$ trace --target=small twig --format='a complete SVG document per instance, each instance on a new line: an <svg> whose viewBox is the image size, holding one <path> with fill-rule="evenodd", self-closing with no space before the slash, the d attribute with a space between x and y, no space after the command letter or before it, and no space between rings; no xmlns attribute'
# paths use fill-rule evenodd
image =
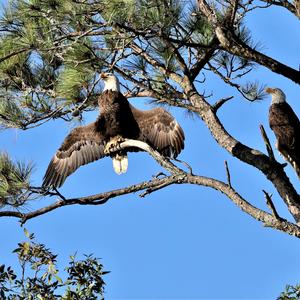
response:
<svg viewBox="0 0 300 300"><path fill-rule="evenodd" d="M229 96L231 97L223 98L219 100L212 106L215 113L223 104L224 104L228 101L234 98L233 96Z"/></svg>
<svg viewBox="0 0 300 300"><path fill-rule="evenodd" d="M231 177L227 161L225 159L225 163L224 161L225 165L226 173L228 186L231 188L232 188L231 181Z"/></svg>
<svg viewBox="0 0 300 300"><path fill-rule="evenodd" d="M187 162L180 160L177 158L173 158L173 160L182 164L188 168L189 169L189 173L190 175L194 175L192 168Z"/></svg>
<svg viewBox="0 0 300 300"><path fill-rule="evenodd" d="M65 201L66 199L58 190L57 188L53 187L53 188L58 196L63 200Z"/></svg>
<svg viewBox="0 0 300 300"><path fill-rule="evenodd" d="M167 175L165 173L161 172L158 173L158 174L151 176L155 179L159 179L160 176L162 176L162 178L167 177Z"/></svg>
<svg viewBox="0 0 300 300"><path fill-rule="evenodd" d="M277 220L283 220L283 218L281 218L277 212L274 204L271 198L272 195L271 195L264 190L262 190L264 194L266 199L266 203L268 207L269 207L272 212L272 213Z"/></svg>
<svg viewBox="0 0 300 300"><path fill-rule="evenodd" d="M264 142L265 143L268 154L268 155L272 161L275 161L275 157L271 146L270 141L262 124L260 124L260 128L261 134L263 138Z"/></svg>
<svg viewBox="0 0 300 300"><path fill-rule="evenodd" d="M184 174L177 174L179 175L175 175L168 177L164 177L167 178L173 178L173 181L171 182L165 181L167 182L162 182L161 184L150 187L149 187L142 193L138 195L142 198L143 198L148 195L167 186L168 186L171 184L182 184L186 183L186 175ZM190 175L193 176L195 175Z"/></svg>

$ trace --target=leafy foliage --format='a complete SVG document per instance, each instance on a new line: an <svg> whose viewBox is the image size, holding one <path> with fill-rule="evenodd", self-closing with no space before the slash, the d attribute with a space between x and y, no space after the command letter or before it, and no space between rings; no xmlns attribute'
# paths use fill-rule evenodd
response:
<svg viewBox="0 0 300 300"><path fill-rule="evenodd" d="M294 285L296 286L288 285L287 284L285 291L281 293L281 295L276 299L279 300L299 300L300 298L300 285Z"/></svg>
<svg viewBox="0 0 300 300"><path fill-rule="evenodd" d="M67 279L63 281L57 268L57 256L43 244L35 242L34 234L30 234L26 229L24 231L28 241L19 243L17 248L12 252L17 253L21 269L20 275L9 266L0 265L0 298L4 300L23 299L50 299L62 299L67 300L84 299L88 300L97 299L104 299L104 289L105 283L102 277L109 272L103 271L103 266L98 259L90 255L86 256L84 260L76 260L75 256L71 256L69 265L66 269L67 273Z"/></svg>

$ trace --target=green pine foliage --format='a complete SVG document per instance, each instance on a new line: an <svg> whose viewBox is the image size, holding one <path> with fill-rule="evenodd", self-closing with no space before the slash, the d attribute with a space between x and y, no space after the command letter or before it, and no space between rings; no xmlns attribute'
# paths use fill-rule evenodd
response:
<svg viewBox="0 0 300 300"><path fill-rule="evenodd" d="M177 97L180 87L170 79L169 73L175 73L181 76L185 72L178 60L179 55L189 69L202 57L205 47L202 50L201 45L207 46L213 41L214 31L209 21L196 8L192 1L170 0L95 0L91 1L59 0L10 0L0 18L0 97L0 129L11 128L30 129L54 118L62 118L67 121L80 117L84 111L94 109L101 89L99 82L99 72L110 71L115 67L147 86L162 97L171 101L186 101ZM238 87L242 95L251 101L263 98L262 87L256 83L241 82L241 78L254 67L250 61L228 54L221 50L217 50L209 61L228 82ZM251 35L240 19L236 25L236 29L233 33L247 45L258 46L252 43ZM21 193L24 187L8 186L15 181L2 179L3 198L8 198L8 191L12 191L14 199ZM132 49L132 42L157 63L152 64L146 58ZM216 5L219 22L224 19L224 3ZM166 71L162 72L156 65L165 67ZM192 44L199 43L199 47L188 46Z"/></svg>
<svg viewBox="0 0 300 300"><path fill-rule="evenodd" d="M199 11L195 5L190 5L192 6L187 7L187 12L183 17L182 25L186 30L185 34L185 38L191 37L196 42L205 45L209 44L213 36L213 30L212 26L208 21Z"/></svg>
<svg viewBox="0 0 300 300"><path fill-rule="evenodd" d="M28 191L30 175L31 175L33 167L32 164L25 164L20 162L14 163L10 158L7 153L1 151L0 156L0 206L10 205L16 207L22 205L28 198Z"/></svg>
<svg viewBox="0 0 300 300"><path fill-rule="evenodd" d="M89 84L90 80L92 79L93 75L88 68L78 68L66 67L60 74L58 80L57 91L59 96L66 99L66 104L81 102L84 94L85 90Z"/></svg>
<svg viewBox="0 0 300 300"><path fill-rule="evenodd" d="M136 6L137 2L136 0L104 0L103 3L103 15L107 22L111 23L116 22L133 22L137 14Z"/></svg>
<svg viewBox="0 0 300 300"><path fill-rule="evenodd" d="M1 93L0 96L0 129L3 128L17 127L18 128L22 127L22 119L24 119L24 114L22 110L20 108L16 100L12 98L8 97L2 97L7 95L5 93Z"/></svg>
<svg viewBox="0 0 300 300"><path fill-rule="evenodd" d="M155 74L152 86L162 90L164 87L156 77L161 77L153 67L149 67L143 58L138 65L127 48L132 41L147 45L148 53L173 72L181 72L174 55L174 45L171 45L162 38L156 37L138 41L134 37L133 33L118 29L118 24L124 24L130 26L133 30L158 33L163 36L178 39L187 39L192 38L196 41L208 42L212 34L207 23L188 2L176 0L124 0L120 1L110 0L81 1L67 0L57 1L13 0L6 6L0 21L0 29L2 33L0 40L0 88L6 89L5 96L1 103L0 122L2 127L13 127L27 129L36 124L41 124L52 117L62 117L69 122L73 117L72 112L80 110L80 112L93 108L99 93L99 85L95 84L98 73L104 69L117 57L129 57L121 63L131 69L141 70L140 74ZM186 47L179 45L175 45L176 49L182 56L186 58ZM12 104L8 104L10 99L14 99ZM74 32L79 34L73 37ZM55 110L59 111L52 115Z"/></svg>

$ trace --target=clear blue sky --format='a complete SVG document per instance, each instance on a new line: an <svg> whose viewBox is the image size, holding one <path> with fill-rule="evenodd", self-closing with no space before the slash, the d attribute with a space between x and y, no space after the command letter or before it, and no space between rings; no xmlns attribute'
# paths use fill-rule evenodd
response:
<svg viewBox="0 0 300 300"><path fill-rule="evenodd" d="M78 250L78 255L92 253L101 258L106 270L112 271L106 277L106 299L275 299L286 285L300 283L300 240L277 231L266 228L245 214L228 199L221 194L203 187L183 185L169 187L141 199L137 194L116 198L101 206L71 206L59 209L29 221L25 228L35 233L38 239L59 254L58 259L61 268L66 265L69 255ZM254 205L267 210L262 189L274 194L273 201L283 217L290 218L285 207L272 186L255 169L236 160L219 147L200 120L187 117L181 110L171 110L181 124L186 134L186 148L179 158L193 166L194 173L225 180L224 159L229 162L233 186ZM127 175L118 176L113 172L111 160L107 158L84 167L68 178L61 191L67 197L90 195L149 179L162 169L146 154L129 154L129 167ZM199 90L214 91L213 99L234 95L235 99L225 105L219 112L227 130L240 141L265 152L264 144L259 133L259 124L264 124L274 146L274 137L267 124L267 116L270 98L258 103L250 103L243 100L232 90L213 77L208 77L204 86L199 86ZM252 13L248 19L255 40L263 43L265 53L293 67L298 69L300 48L299 21L296 17L281 9L275 8ZM36 167L32 180L34 185L39 185L49 161L70 129L70 125L60 121L54 121L27 132L12 130L1 132L0 149L8 151L14 158L35 161ZM24 237L23 230L16 219L1 218L0 223L0 263L17 266L17 258L11 252ZM270 86L277 86L284 90L291 105L300 117L299 87L290 81L259 66L250 77ZM42 199L27 206L28 210L48 203L47 199ZM299 191L300 185L293 171L287 167L291 179ZM140 99L132 101L136 106L145 108L145 102ZM86 122L94 120L97 112L86 115Z"/></svg>

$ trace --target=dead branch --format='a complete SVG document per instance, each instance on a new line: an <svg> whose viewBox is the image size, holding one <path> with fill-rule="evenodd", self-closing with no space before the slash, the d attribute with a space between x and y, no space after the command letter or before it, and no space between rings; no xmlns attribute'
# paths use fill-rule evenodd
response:
<svg viewBox="0 0 300 300"><path fill-rule="evenodd" d="M222 107L222 105L223 105L228 101L234 98L235 97L231 96L229 97L223 98L217 101L212 107L215 112L217 112L218 109Z"/></svg>
<svg viewBox="0 0 300 300"><path fill-rule="evenodd" d="M264 190L263 191L263 192L265 196L266 202L271 211L275 218L279 220L283 220L279 215L271 198L271 195Z"/></svg>
<svg viewBox="0 0 300 300"><path fill-rule="evenodd" d="M227 184L228 182L229 187L232 187L231 182L231 177L227 161L225 159L225 163L224 161L225 165L227 180Z"/></svg>
<svg viewBox="0 0 300 300"><path fill-rule="evenodd" d="M132 147L138 147L143 150L148 152L159 164L173 174L170 176L166 176L160 179L156 178L148 181L122 188L85 197L67 199L59 193L52 193L60 198L55 203L28 213L24 213L19 211L4 211L0 212L0 217L15 217L20 219L21 224L23 224L29 220L64 206L77 204L82 205L100 205L104 204L109 200L118 196L124 195L144 190L144 192L139 196L144 197L151 193L173 184L193 184L212 188L224 194L236 204L240 209L265 225L285 232L300 238L300 227L292 223L280 218L274 214L270 214L253 206L234 190L230 184L211 178L189 174L183 171L157 152L148 145L142 142L133 140L127 140L121 144L121 148Z"/></svg>
<svg viewBox="0 0 300 300"><path fill-rule="evenodd" d="M18 211L0 211L0 217L14 217L19 218L22 224L28 221L28 220L47 213L54 210L65 206L78 204L81 205L100 205L104 204L109 200L118 196L124 195L147 189L153 189L155 186L157 190L166 186L173 184L179 180L181 181L182 174L165 177L160 179L155 179L137 184L131 186L110 191L90 196L78 198L68 198L60 199L53 203L49 205L31 212L27 213L22 212Z"/></svg>
<svg viewBox="0 0 300 300"><path fill-rule="evenodd" d="M197 112L206 124L212 135L221 147L225 149L232 155L263 172L267 178L271 181L286 204L291 214L297 222L300 222L300 197L286 174L282 165L275 161L272 161L270 158L259 151L242 144L228 133L214 111L211 105L206 102L203 98L195 89L191 90L187 90L191 95L190 99L191 103L197 105ZM188 85L189 89L192 85Z"/></svg>
<svg viewBox="0 0 300 300"><path fill-rule="evenodd" d="M263 138L264 142L266 146L266 149L271 160L275 161L275 158L273 150L271 146L270 141L262 124L261 123L260 128L261 134Z"/></svg>
<svg viewBox="0 0 300 300"><path fill-rule="evenodd" d="M296 70L256 50L252 48L239 39L233 32L233 30L227 30L232 28L226 28L225 24L220 24L217 17L216 13L212 7L208 4L206 0L197 0L198 6L200 10L206 17L213 26L217 37L219 41L221 46L220 48L225 50L230 53L238 56L255 62L259 64L264 66L274 72L284 76L290 79L296 83L300 85L300 71Z"/></svg>

